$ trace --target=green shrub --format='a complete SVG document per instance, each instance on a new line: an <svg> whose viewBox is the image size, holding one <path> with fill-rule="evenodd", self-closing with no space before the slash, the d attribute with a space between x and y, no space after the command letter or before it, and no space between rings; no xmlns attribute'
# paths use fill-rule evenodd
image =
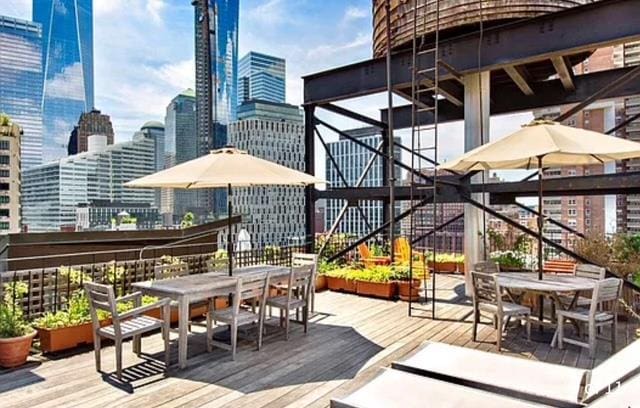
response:
<svg viewBox="0 0 640 408"><path fill-rule="evenodd" d="M32 331L28 323L24 320L22 308L20 304L20 300L28 291L28 287L26 283L22 282L13 282L4 285L4 297L0 305L0 338L9 338L20 337L25 335Z"/></svg>
<svg viewBox="0 0 640 408"><path fill-rule="evenodd" d="M515 251L499 251L491 254L491 260L497 262L501 267L516 268L524 268L526 264L526 255L522 253Z"/></svg>

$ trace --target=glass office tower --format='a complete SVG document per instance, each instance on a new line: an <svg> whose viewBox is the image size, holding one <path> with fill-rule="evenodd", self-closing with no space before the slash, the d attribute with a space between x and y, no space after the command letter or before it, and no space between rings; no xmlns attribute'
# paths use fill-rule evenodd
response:
<svg viewBox="0 0 640 408"><path fill-rule="evenodd" d="M279 103L285 103L286 95L285 91L286 69L286 63L284 59L251 51L239 61L239 70L238 99L240 104L252 100L258 100Z"/></svg>
<svg viewBox="0 0 640 408"><path fill-rule="evenodd" d="M238 38L239 0L194 0L195 12L196 90L198 156L208 154L211 150L227 145L227 125L236 119L238 71ZM213 215L226 214L226 192L222 190L214 192L206 191L198 191L198 202L204 203Z"/></svg>
<svg viewBox="0 0 640 408"><path fill-rule="evenodd" d="M23 134L21 142L21 164L23 169L40 164L42 156L42 122L41 99L42 66L41 59L42 31L39 24L12 18L0 16L0 111L9 115L13 122L23 128Z"/></svg>
<svg viewBox="0 0 640 408"><path fill-rule="evenodd" d="M42 56L44 75L42 104L44 128L43 133L43 161L49 161L66 156L66 145L70 134L81 113L92 110L94 103L93 68L93 25L92 0L33 0L33 21L40 23L43 29L43 39Z"/></svg>

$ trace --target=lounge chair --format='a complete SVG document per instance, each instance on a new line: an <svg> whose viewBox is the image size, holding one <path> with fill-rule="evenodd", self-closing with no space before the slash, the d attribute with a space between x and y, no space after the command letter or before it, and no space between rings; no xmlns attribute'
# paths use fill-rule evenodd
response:
<svg viewBox="0 0 640 408"><path fill-rule="evenodd" d="M367 245L365 243L361 243L358 247L361 262L368 268L378 265L389 265L391 262L390 257L386 256L374 256Z"/></svg>
<svg viewBox="0 0 640 408"><path fill-rule="evenodd" d="M403 361L393 363L392 367L396 369L500 394L542 403L558 407L577 407L593 401L607 392L611 388L640 372L640 340L637 340L592 370L587 370L529 360L439 343L427 343L411 356Z"/></svg>
<svg viewBox="0 0 640 408"><path fill-rule="evenodd" d="M442 408L489 407L512 408L528 408L541 407L541 405L508 397L439 380L392 369L383 369L374 379L346 397L331 400L331 408L384 408L398 407L407 408L418 408L433 407Z"/></svg>

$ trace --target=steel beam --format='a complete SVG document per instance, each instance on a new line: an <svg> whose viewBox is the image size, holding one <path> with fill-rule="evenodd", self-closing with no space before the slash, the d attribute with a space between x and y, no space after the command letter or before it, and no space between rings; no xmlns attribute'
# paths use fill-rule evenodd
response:
<svg viewBox="0 0 640 408"><path fill-rule="evenodd" d="M315 107L311 105L304 106L305 116L304 118L305 122L304 143L305 149L304 154L305 172L312 175L315 174L315 142L314 135L315 125L314 121L315 113ZM316 190L314 186L307 186L305 189L305 231L307 246L307 251L314 252L315 248L315 204L316 198L314 194Z"/></svg>
<svg viewBox="0 0 640 408"><path fill-rule="evenodd" d="M640 0L604 0L573 8L484 30L482 42L479 48L480 32L442 41L439 46L443 53L443 60L455 69L459 75L482 71L501 69L507 66L518 65L586 51L640 39L640 25L637 20L640 15ZM387 88L385 58L378 58L310 75L304 77L304 104L320 104L382 92ZM393 87L410 84L412 54L410 50L394 54L391 68ZM432 68L433 59L422 55L418 65L423 68ZM441 80L454 78L449 71L443 69ZM482 62L478 64L478 50L482 55Z"/></svg>
<svg viewBox="0 0 640 408"><path fill-rule="evenodd" d="M585 100L631 72L634 68L630 67L597 72L576 76L574 82L576 89L571 92L566 90L559 79L540 82L530 84L536 95L529 96L524 95L518 87L511 84L503 84L492 88L491 94L501 96L493 100L491 106L491 115L498 115L532 110L547 107L579 103ZM612 91L607 92L605 98L613 98L626 97L640 94L640 81L630 81ZM411 104L394 108L394 125L396 129L407 128L411 127ZM463 120L464 116L463 110L448 104L441 104L438 121L440 123ZM433 123L433 115L424 113L421 117L421 125L428 125ZM384 108L381 112L381 121L385 122L389 113Z"/></svg>

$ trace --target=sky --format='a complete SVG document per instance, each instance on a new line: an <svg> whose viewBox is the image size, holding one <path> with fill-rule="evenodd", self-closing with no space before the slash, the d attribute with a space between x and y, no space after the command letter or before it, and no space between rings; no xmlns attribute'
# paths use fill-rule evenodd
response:
<svg viewBox="0 0 640 408"><path fill-rule="evenodd" d="M112 117L117 142L128 140L141 125L150 120L163 121L166 107L172 98L185 88L194 87L194 60L193 7L190 0L94 0L94 30L95 107ZM372 54L371 38L372 34L371 0L241 0L239 44L240 57L251 50L283 57L287 62L287 102L299 105L302 101L302 76L308 74L370 58ZM459 122L440 126L441 159L451 159L463 152L463 124ZM491 139L500 138L532 119L530 112L506 117L491 118ZM385 96L379 95L342 103L347 107L377 118L381 107L385 107ZM3 14L26 19L31 19L31 0L3 0ZM342 129L361 125L331 114L324 114L326 118ZM324 157L318 145L317 174L324 174ZM398 132L405 144L410 144L409 132ZM328 133L324 137L329 141L337 139L337 135ZM397 98L394 103L407 103Z"/></svg>

